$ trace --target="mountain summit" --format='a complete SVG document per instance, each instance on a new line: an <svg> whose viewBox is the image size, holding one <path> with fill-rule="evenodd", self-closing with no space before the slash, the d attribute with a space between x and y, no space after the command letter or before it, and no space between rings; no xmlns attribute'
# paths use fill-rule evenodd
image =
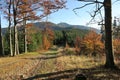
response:
<svg viewBox="0 0 120 80"><path fill-rule="evenodd" d="M73 25L66 23L62 22L62 23L57 24L50 22L35 22L37 23L33 23L34 27L36 27L40 29L44 29L45 27L46 26L52 29L53 30L64 30L75 29L88 30L93 30L97 32L97 33L101 33L99 32L101 31L95 28L85 26L81 25ZM7 30L7 28L2 28L2 34L5 34Z"/></svg>
<svg viewBox="0 0 120 80"><path fill-rule="evenodd" d="M82 25L73 25L66 23L63 22L61 23L56 24L51 22L38 22L33 24L35 25L35 26L40 28L41 29L42 29L46 26L54 30L59 30L72 29L76 29L89 30L93 30L97 32L97 33L101 33L99 32L101 31L95 28L90 27Z"/></svg>

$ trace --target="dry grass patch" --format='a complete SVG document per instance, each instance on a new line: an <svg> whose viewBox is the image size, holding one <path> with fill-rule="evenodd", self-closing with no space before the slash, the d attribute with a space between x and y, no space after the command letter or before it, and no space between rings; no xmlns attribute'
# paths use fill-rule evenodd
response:
<svg viewBox="0 0 120 80"><path fill-rule="evenodd" d="M73 55L71 56L67 56L59 57L57 60L63 63L65 68L67 69L78 68L83 68L81 69L87 68L91 68L97 66L102 65L105 63L102 61L98 61L96 62L95 58L91 57L81 56L77 56Z"/></svg>

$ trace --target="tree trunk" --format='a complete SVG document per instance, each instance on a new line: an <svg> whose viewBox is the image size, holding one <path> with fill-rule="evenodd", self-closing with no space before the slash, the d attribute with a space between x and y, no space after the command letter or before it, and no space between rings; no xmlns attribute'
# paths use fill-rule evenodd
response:
<svg viewBox="0 0 120 80"><path fill-rule="evenodd" d="M9 25L9 42L10 52L11 56L13 56L13 52L12 43L12 38L11 31L11 27Z"/></svg>
<svg viewBox="0 0 120 80"><path fill-rule="evenodd" d="M17 28L14 24L14 56L19 54L19 50L18 39L18 33Z"/></svg>
<svg viewBox="0 0 120 80"><path fill-rule="evenodd" d="M105 14L105 46L106 60L105 67L109 68L113 68L115 66L114 61L113 53L113 49L112 46L113 48L112 39L112 16L111 12L112 12L111 4L111 0L104 0Z"/></svg>
<svg viewBox="0 0 120 80"><path fill-rule="evenodd" d="M9 19L8 17L9 23L9 27L8 25L9 33L9 43L10 51L10 55L13 56L13 50L12 45L12 41L11 28L11 18L10 13L11 15L11 9L10 11L11 7L11 0L10 1L8 10L9 14Z"/></svg>
<svg viewBox="0 0 120 80"><path fill-rule="evenodd" d="M16 43L16 50L18 56L19 53L19 47L18 36L18 31L16 26L16 37L15 35Z"/></svg>
<svg viewBox="0 0 120 80"><path fill-rule="evenodd" d="M27 36L26 32L27 34L26 25L26 20L23 21L24 33L24 50L26 54L27 52Z"/></svg>
<svg viewBox="0 0 120 80"><path fill-rule="evenodd" d="M4 50L4 40L3 39L4 39L2 34L2 48L3 56L5 55Z"/></svg>
<svg viewBox="0 0 120 80"><path fill-rule="evenodd" d="M14 24L14 55L12 56L15 56L17 54L16 49L16 26Z"/></svg>
<svg viewBox="0 0 120 80"><path fill-rule="evenodd" d="M1 15L0 18L0 56L4 56L3 51L2 41L1 28Z"/></svg>
<svg viewBox="0 0 120 80"><path fill-rule="evenodd" d="M14 23L14 55L13 56L17 55L18 53L19 55L19 49L18 40L18 36L17 25L16 27L17 23L16 19L17 17L15 16L17 16L16 12L17 4L15 7L15 1L13 0L13 11Z"/></svg>

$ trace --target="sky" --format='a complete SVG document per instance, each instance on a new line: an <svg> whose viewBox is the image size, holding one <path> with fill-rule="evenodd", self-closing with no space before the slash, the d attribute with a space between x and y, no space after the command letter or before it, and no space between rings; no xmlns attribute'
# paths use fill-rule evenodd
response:
<svg viewBox="0 0 120 80"><path fill-rule="evenodd" d="M75 25L85 25L89 22L91 18L88 12L93 12L93 10L94 6L88 6L84 8L77 10L76 9L77 15L74 13L73 9L77 7L79 7L85 4L85 2L82 2L82 3L76 0L67 0L66 8L68 9L64 9L57 11L59 12L54 13L49 16L49 20L52 22L57 23L64 22ZM117 2L113 4L112 7L112 16L114 19L114 16L116 16L120 17L120 2ZM97 22L96 24L90 24L86 26L94 27L95 28L100 29L100 25L99 27ZM112 0L112 4L114 1L116 0ZM99 0L101 1L103 0Z"/></svg>
<svg viewBox="0 0 120 80"><path fill-rule="evenodd" d="M85 25L89 22L91 18L88 12L92 13L94 8L95 7L91 5L81 9L77 10L76 9L77 15L74 13L73 9L77 7L79 7L85 4L85 2L81 2L76 0L67 0L66 7L67 8L61 9L59 11L52 14L47 18L49 18L48 20L52 22L57 24L63 22L70 24L77 25ZM114 19L114 16L120 17L120 6L119 8L120 4L120 1L115 3L112 5L112 16ZM93 27L99 29L100 29L100 26L97 25L99 23L94 24L90 24L86 26ZM7 25L7 24L6 20L2 17L2 27L6 27ZM113 3L115 0L112 0ZM98 18L97 18L98 20L100 19ZM99 0L101 1L103 0Z"/></svg>

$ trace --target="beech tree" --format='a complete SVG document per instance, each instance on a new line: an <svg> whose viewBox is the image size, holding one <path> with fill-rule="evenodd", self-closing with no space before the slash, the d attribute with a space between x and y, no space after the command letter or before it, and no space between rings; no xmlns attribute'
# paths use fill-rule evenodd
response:
<svg viewBox="0 0 120 80"><path fill-rule="evenodd" d="M11 56L13 56L17 54L19 54L19 48L18 41L19 43L18 38L18 27L21 26L22 22L23 22L24 29L22 30L24 30L24 34L27 34L26 33L26 28L25 28L27 20L36 19L37 17L35 16L35 12L34 14L32 7L31 9L32 3L32 1L30 0L6 0L6 3L8 4L6 4L8 11L4 10L6 11L4 11L6 15L7 13L7 15L6 19L7 18L9 22L9 26L8 25L9 31L9 36L10 50ZM14 28L14 32L13 30L14 34L14 37L13 42L14 40L13 44L14 42L13 48L14 46L14 50L12 52L12 44L11 33L11 29L10 27L13 26ZM25 49L24 47L26 53L27 51L27 39L26 35L24 35L24 41Z"/></svg>
<svg viewBox="0 0 120 80"><path fill-rule="evenodd" d="M18 24L17 26L18 22L20 25L22 14L20 12L21 8L20 10L22 1L20 2L19 0L13 1L15 0L7 0L6 4L7 2L6 8L9 10L4 12L8 15L7 16L6 18L7 18L9 23L8 27L9 33L9 42L10 52L11 56L13 56L17 54L19 54L19 50L18 39L18 33L17 28L18 30ZM11 32L11 26L14 26L14 45L12 45L12 39ZM12 47L12 46L14 47L14 53Z"/></svg>
<svg viewBox="0 0 120 80"><path fill-rule="evenodd" d="M101 41L101 35L96 33L95 31L91 31L86 35L85 36L83 40L83 42L86 47L86 52L88 50L89 51L89 55L92 56L96 56L97 54L99 55L103 54L103 51L104 47L102 42ZM98 53L99 53L100 54L98 54Z"/></svg>
<svg viewBox="0 0 120 80"><path fill-rule="evenodd" d="M26 33L27 30L25 26L26 24L26 20L33 20L31 19L35 20L40 19L47 16L52 13L56 11L61 8L63 8L63 6L65 2L61 0L38 0L34 1L30 0L22 0L23 5L21 5L21 11L19 12L23 13L21 14L25 16L23 18L24 32L25 34L24 39L25 37L24 41L25 45L24 43L25 47L25 52L27 52L27 38L26 40L27 36L26 34L27 32ZM46 26L44 30L44 36L43 34L44 37L42 38L46 39L46 40L42 41L45 42L43 41L47 42L45 41L48 40L48 39L45 38L47 38L51 39L49 35L50 34L49 31L51 31L47 29L47 23ZM35 13L33 13L37 10L42 12L44 12L40 14L39 17L39 18L35 16Z"/></svg>
<svg viewBox="0 0 120 80"><path fill-rule="evenodd" d="M20 15L18 16L22 17L18 20L21 22L23 22L23 26L24 40L24 50L26 54L27 52L27 25L26 27L27 21L32 20L36 20L40 18L38 17L37 17L35 12L34 9L32 9L33 2L29 0L21 0L21 5L19 7L19 11Z"/></svg>
<svg viewBox="0 0 120 80"><path fill-rule="evenodd" d="M8 2L7 0L7 5L9 6L6 6L8 10L8 13L6 10L6 13L8 17L6 17L9 23L8 24L9 36L9 46L10 50L9 48L10 52L10 55L13 56L13 50L12 39L11 26L12 26L11 19L12 21L11 14L11 9L12 1L10 0Z"/></svg>
<svg viewBox="0 0 120 80"><path fill-rule="evenodd" d="M77 36L75 39L75 44L74 42L75 46L75 49L77 53L80 53L83 41L81 38L82 37Z"/></svg>
<svg viewBox="0 0 120 80"><path fill-rule="evenodd" d="M44 3L40 5L43 7L43 15L41 16L46 16L46 22L45 27L43 31L43 44L45 49L48 49L51 45L51 41L53 41L54 35L54 34L51 29L49 29L48 25L49 27L49 25L47 21L48 21L48 15L50 15L50 14L55 12L64 7L66 6L64 5L66 1L62 0L43 0L44 1L41 3Z"/></svg>
<svg viewBox="0 0 120 80"><path fill-rule="evenodd" d="M46 48L46 50L50 48L52 46L54 38L54 32L49 28L45 28L42 33L43 37L43 45L45 50ZM45 32L45 30L46 30L46 31Z"/></svg>
<svg viewBox="0 0 120 80"><path fill-rule="evenodd" d="M14 28L14 52L13 56L19 54L19 50L18 39L18 31L17 26L18 28L17 23L18 11L17 12L18 8L19 4L20 6L19 1L20 0L13 0L12 4L13 2L12 6L13 10L12 9L13 14L13 18Z"/></svg>
<svg viewBox="0 0 120 80"><path fill-rule="evenodd" d="M114 39L113 42L115 54L120 54L120 39Z"/></svg>
<svg viewBox="0 0 120 80"><path fill-rule="evenodd" d="M104 6L104 11L105 15L104 13L105 19L104 17L105 23L105 46L106 60L105 66L108 68L112 68L115 67L114 59L114 55L112 41L112 7L111 9L112 4L111 1L113 0L103 0L103 2L98 0L77 0L80 1L88 2L88 3L80 7L76 8L77 9L83 8L84 7L88 5L95 4L96 6L93 16L92 14L90 14L93 18L94 19L97 14L100 13L101 16L101 10Z"/></svg>

